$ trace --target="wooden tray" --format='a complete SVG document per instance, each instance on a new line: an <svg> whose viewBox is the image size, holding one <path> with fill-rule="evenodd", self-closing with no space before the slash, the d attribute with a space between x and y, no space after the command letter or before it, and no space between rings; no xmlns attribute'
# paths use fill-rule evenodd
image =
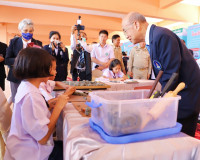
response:
<svg viewBox="0 0 200 160"><path fill-rule="evenodd" d="M84 112L81 110L83 110L88 107L85 103L86 102L72 102L73 105L75 109L79 112L81 116L86 117L91 117L91 112L89 116L86 116Z"/></svg>
<svg viewBox="0 0 200 160"><path fill-rule="evenodd" d="M111 87L111 86L106 84L102 82L97 82L103 84L102 86L76 86L75 85L76 89L83 90L87 90L92 89L90 90L101 89L106 89ZM65 89L59 87L55 87L54 90L54 91L65 90Z"/></svg>
<svg viewBox="0 0 200 160"><path fill-rule="evenodd" d="M84 102L89 101L90 102L91 101L91 97L90 96L86 96L88 97L86 98L82 96L75 95L71 95L69 98L69 102Z"/></svg>

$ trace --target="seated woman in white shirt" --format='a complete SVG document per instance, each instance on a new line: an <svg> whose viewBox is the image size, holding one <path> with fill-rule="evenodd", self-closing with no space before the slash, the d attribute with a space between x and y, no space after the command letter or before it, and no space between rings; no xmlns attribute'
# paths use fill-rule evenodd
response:
<svg viewBox="0 0 200 160"><path fill-rule="evenodd" d="M115 60L112 60L108 69L107 69L103 72L103 76L104 78L108 78L109 80L114 81L112 80L122 81L126 79L127 79L127 78L121 70L121 62L117 59L113 59Z"/></svg>

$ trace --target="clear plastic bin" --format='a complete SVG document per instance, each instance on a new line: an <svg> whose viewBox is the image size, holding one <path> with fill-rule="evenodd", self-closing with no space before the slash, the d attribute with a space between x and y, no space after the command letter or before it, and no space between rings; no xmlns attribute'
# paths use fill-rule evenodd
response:
<svg viewBox="0 0 200 160"><path fill-rule="evenodd" d="M150 91L148 90L140 90L132 91L127 90L123 91L102 91L94 92L90 93L91 99L93 101L88 104L92 107L91 119L94 123L101 127L104 131L106 133L111 136L117 136L136 133L149 131L173 127L176 125L177 116L178 102L181 98L180 96L175 97L165 98L145 99Z"/></svg>

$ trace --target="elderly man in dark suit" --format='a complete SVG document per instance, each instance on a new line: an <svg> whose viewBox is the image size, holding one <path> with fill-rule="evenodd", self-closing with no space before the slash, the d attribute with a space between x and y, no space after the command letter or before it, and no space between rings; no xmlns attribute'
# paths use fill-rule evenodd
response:
<svg viewBox="0 0 200 160"><path fill-rule="evenodd" d="M181 131L189 135L194 136L200 108L200 71L197 64L192 56L189 52L190 52L186 47L181 41L178 36L168 29L149 24L146 21L144 16L136 12L131 12L123 19L122 24L123 29L124 33L129 40L134 44L145 41L149 48L152 65L155 76L159 75L158 74L159 70L163 70L163 74L160 80L162 87L163 88L173 73L175 72L179 74L178 78L173 84L171 89L174 89L178 83L183 82L187 85L179 94L181 97L178 108L178 122L182 123L183 127Z"/></svg>
<svg viewBox="0 0 200 160"><path fill-rule="evenodd" d="M6 52L7 44L0 42L0 86L4 92L5 88L5 79L6 77L4 65Z"/></svg>
<svg viewBox="0 0 200 160"><path fill-rule="evenodd" d="M10 81L11 91L12 96L12 100L14 103L14 98L17 91L17 89L20 83L20 80L16 79L13 74L13 66L15 59L17 56L20 50L27 47L42 47L42 42L39 41L32 38L33 37L34 27L32 20L28 19L24 19L19 23L18 28L21 33L21 37L16 37L10 40L10 43L8 48L7 49L5 60L5 64L8 65L9 69L7 80Z"/></svg>

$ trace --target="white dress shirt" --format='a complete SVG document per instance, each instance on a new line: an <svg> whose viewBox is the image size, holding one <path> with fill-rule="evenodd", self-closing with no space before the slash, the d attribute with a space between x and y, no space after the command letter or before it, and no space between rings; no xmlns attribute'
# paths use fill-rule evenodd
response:
<svg viewBox="0 0 200 160"><path fill-rule="evenodd" d="M31 43L31 39L28 41L24 41L22 38L23 45L23 49L26 48L28 43Z"/></svg>
<svg viewBox="0 0 200 160"><path fill-rule="evenodd" d="M93 45L93 49L91 53L91 57L95 58L100 61L106 63L111 59L115 58L113 47L111 45L107 44L103 47L98 43L98 44ZM95 66L100 64L93 63L93 69L95 69Z"/></svg>
<svg viewBox="0 0 200 160"><path fill-rule="evenodd" d="M76 45L79 41L80 45L84 48L84 50L90 53L92 52L93 46L94 45L88 45L85 41L81 40L80 42L80 40L77 42L74 34L71 34L70 40L71 42L71 49L73 52L76 48Z"/></svg>
<svg viewBox="0 0 200 160"><path fill-rule="evenodd" d="M150 45L149 38L150 33L150 29L152 25L153 24L149 24L146 31L145 40L146 45ZM152 70L151 79L155 79L155 74L153 70L153 66L152 65ZM149 54L150 54L150 53L149 52Z"/></svg>

